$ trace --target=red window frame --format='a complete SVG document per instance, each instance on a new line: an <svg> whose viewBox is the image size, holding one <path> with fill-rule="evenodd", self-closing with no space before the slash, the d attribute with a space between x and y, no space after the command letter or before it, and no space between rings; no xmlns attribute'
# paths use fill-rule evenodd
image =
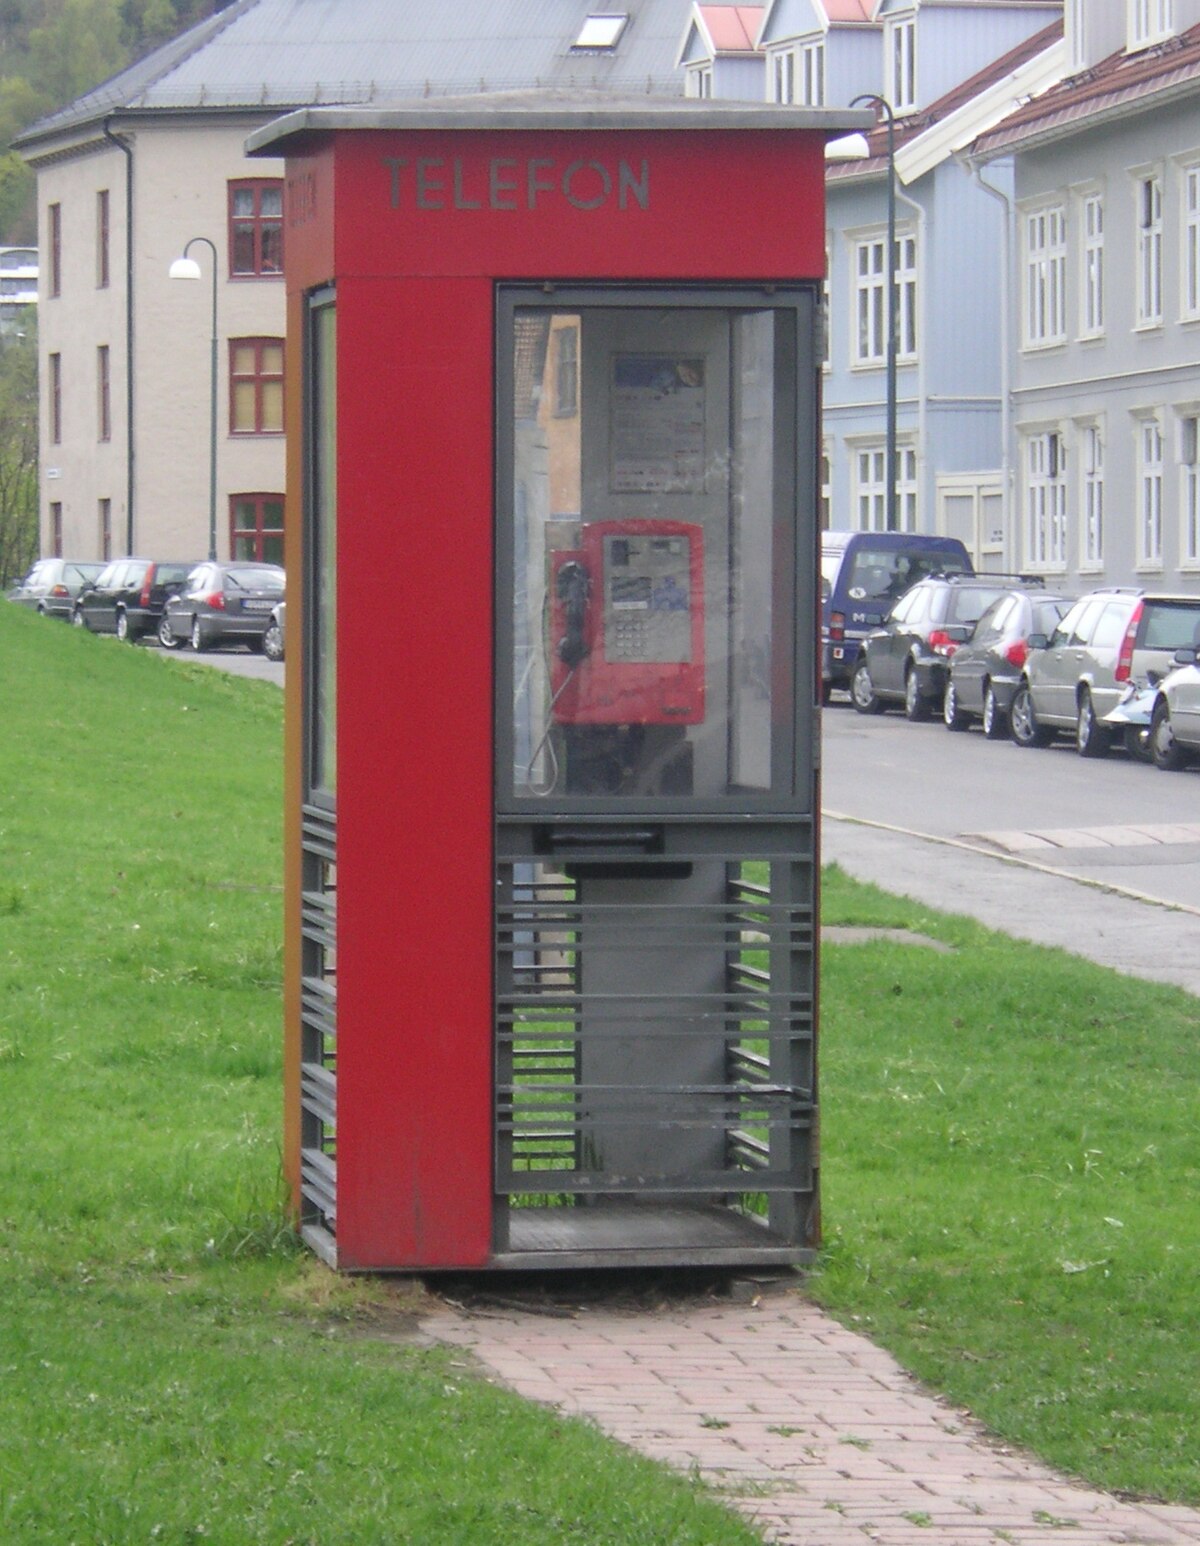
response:
<svg viewBox="0 0 1200 1546"><path fill-rule="evenodd" d="M97 350L98 427L98 439L103 442L111 440L112 429L111 418L111 385L110 352L109 345L100 345Z"/></svg>
<svg viewBox="0 0 1200 1546"><path fill-rule="evenodd" d="M49 504L50 539L51 557L62 557L63 541L62 503L56 501Z"/></svg>
<svg viewBox="0 0 1200 1546"><path fill-rule="evenodd" d="M100 189L97 194L97 288L107 288L110 283L110 194L108 189Z"/></svg>
<svg viewBox="0 0 1200 1546"><path fill-rule="evenodd" d="M61 296L62 262L62 231L61 204L53 203L48 206L50 260L49 293L51 297Z"/></svg>
<svg viewBox="0 0 1200 1546"><path fill-rule="evenodd" d="M283 434L284 339L276 337L250 337L229 339L229 433L238 436ZM242 408L248 397L252 403L252 422L248 425L242 417ZM278 351L278 368L267 368L266 354L271 350ZM269 390L277 387L277 393Z"/></svg>
<svg viewBox="0 0 1200 1546"><path fill-rule="evenodd" d="M238 179L228 183L228 238L229 272L231 278L281 278L283 273L283 179Z"/></svg>
<svg viewBox="0 0 1200 1546"><path fill-rule="evenodd" d="M49 390L50 438L52 444L60 444L62 439L62 382L61 353L52 353L48 356L50 376Z"/></svg>
<svg viewBox="0 0 1200 1546"><path fill-rule="evenodd" d="M282 493L249 492L229 495L230 551L235 560L283 563L284 515L284 497ZM272 518L268 523L268 513Z"/></svg>

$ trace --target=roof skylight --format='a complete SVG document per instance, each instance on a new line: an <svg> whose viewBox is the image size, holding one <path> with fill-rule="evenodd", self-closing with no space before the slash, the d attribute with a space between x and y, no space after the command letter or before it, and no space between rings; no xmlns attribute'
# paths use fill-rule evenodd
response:
<svg viewBox="0 0 1200 1546"><path fill-rule="evenodd" d="M581 50L607 50L615 48L628 21L628 13L590 13L586 18L572 46Z"/></svg>

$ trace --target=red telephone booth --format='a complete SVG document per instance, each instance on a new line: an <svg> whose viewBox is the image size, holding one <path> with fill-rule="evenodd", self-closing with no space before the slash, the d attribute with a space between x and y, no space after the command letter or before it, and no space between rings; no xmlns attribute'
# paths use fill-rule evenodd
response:
<svg viewBox="0 0 1200 1546"><path fill-rule="evenodd" d="M824 267L823 145L830 134L866 126L870 115L719 102L579 100L530 94L372 109L306 109L255 134L251 148L285 157L288 285L287 1166L306 1240L339 1268L410 1270L794 1262L817 1243L817 660L820 288Z"/></svg>

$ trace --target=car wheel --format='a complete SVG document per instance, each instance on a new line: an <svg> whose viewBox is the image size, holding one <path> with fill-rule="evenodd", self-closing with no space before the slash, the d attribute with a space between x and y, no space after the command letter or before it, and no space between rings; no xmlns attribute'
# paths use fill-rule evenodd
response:
<svg viewBox="0 0 1200 1546"><path fill-rule="evenodd" d="M190 633L190 645L194 652L201 652L207 648L208 642L203 633L199 617L193 616Z"/></svg>
<svg viewBox="0 0 1200 1546"><path fill-rule="evenodd" d="M1089 690L1083 687L1079 700L1076 729L1076 748L1080 756L1088 758L1098 758L1107 754L1109 747L1108 731L1098 722Z"/></svg>
<svg viewBox="0 0 1200 1546"><path fill-rule="evenodd" d="M82 608L77 607L72 611L71 622L74 627L81 628L85 627L85 620Z"/></svg>
<svg viewBox="0 0 1200 1546"><path fill-rule="evenodd" d="M867 660L865 656L857 662L852 676L850 692L855 709L862 714L876 714L882 711L883 706L874 689Z"/></svg>
<svg viewBox="0 0 1200 1546"><path fill-rule="evenodd" d="M117 611L115 622L115 630L117 638L123 642L133 642L126 612L122 609Z"/></svg>
<svg viewBox="0 0 1200 1546"><path fill-rule="evenodd" d="M929 702L921 693L915 666L910 665L905 674L904 689L904 710L906 718L914 723L929 718L930 708Z"/></svg>
<svg viewBox="0 0 1200 1546"><path fill-rule="evenodd" d="M1175 739L1171 725L1169 708L1164 698L1160 699L1154 708L1149 736L1150 751L1154 762L1158 768L1170 771L1178 771L1184 767L1186 759Z"/></svg>
<svg viewBox="0 0 1200 1546"><path fill-rule="evenodd" d="M284 657L284 637L278 623L273 621L268 627L262 639L262 649L266 658L274 662L282 661Z"/></svg>
<svg viewBox="0 0 1200 1546"><path fill-rule="evenodd" d="M969 724L969 717L961 708L953 679L948 682L945 692L943 702L943 720L947 729L953 731L962 731L967 729Z"/></svg>
<svg viewBox="0 0 1200 1546"><path fill-rule="evenodd" d="M985 689L983 701L982 722L983 734L989 739L1000 739L1004 737L1008 728L1006 715L999 705L993 686L989 683Z"/></svg>
<svg viewBox="0 0 1200 1546"><path fill-rule="evenodd" d="M161 647L168 650L177 648L181 642L171 629L168 616L164 613L159 620L156 632L159 643Z"/></svg>
<svg viewBox="0 0 1200 1546"><path fill-rule="evenodd" d="M1043 747L1049 744L1052 733L1037 723L1027 683L1018 687L1012 701L1009 718L1011 737L1020 747Z"/></svg>
<svg viewBox="0 0 1200 1546"><path fill-rule="evenodd" d="M1124 737L1125 750L1131 759L1147 763L1153 761L1149 738L1149 728L1138 725L1130 725L1125 728Z"/></svg>

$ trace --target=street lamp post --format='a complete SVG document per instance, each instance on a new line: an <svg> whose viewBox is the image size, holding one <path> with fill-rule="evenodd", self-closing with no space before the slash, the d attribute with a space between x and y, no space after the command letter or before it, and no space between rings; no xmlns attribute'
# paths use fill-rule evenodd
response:
<svg viewBox="0 0 1200 1546"><path fill-rule="evenodd" d="M169 279L197 281L203 276L198 262L187 254L199 242L209 247L212 261L212 295L210 361L210 437L209 526L208 559L216 560L217 502L217 444L218 390L217 251L214 243L208 237L198 236L187 241L181 256L172 261L169 270Z"/></svg>
<svg viewBox="0 0 1200 1546"><path fill-rule="evenodd" d="M888 531L898 530L897 493L897 383L898 321L896 299L897 260L896 251L895 124L893 109L886 99L876 94L866 93L853 98L850 107L868 103L873 105L884 115L887 132L887 251L885 267L886 291L886 419L885 442L885 526Z"/></svg>

